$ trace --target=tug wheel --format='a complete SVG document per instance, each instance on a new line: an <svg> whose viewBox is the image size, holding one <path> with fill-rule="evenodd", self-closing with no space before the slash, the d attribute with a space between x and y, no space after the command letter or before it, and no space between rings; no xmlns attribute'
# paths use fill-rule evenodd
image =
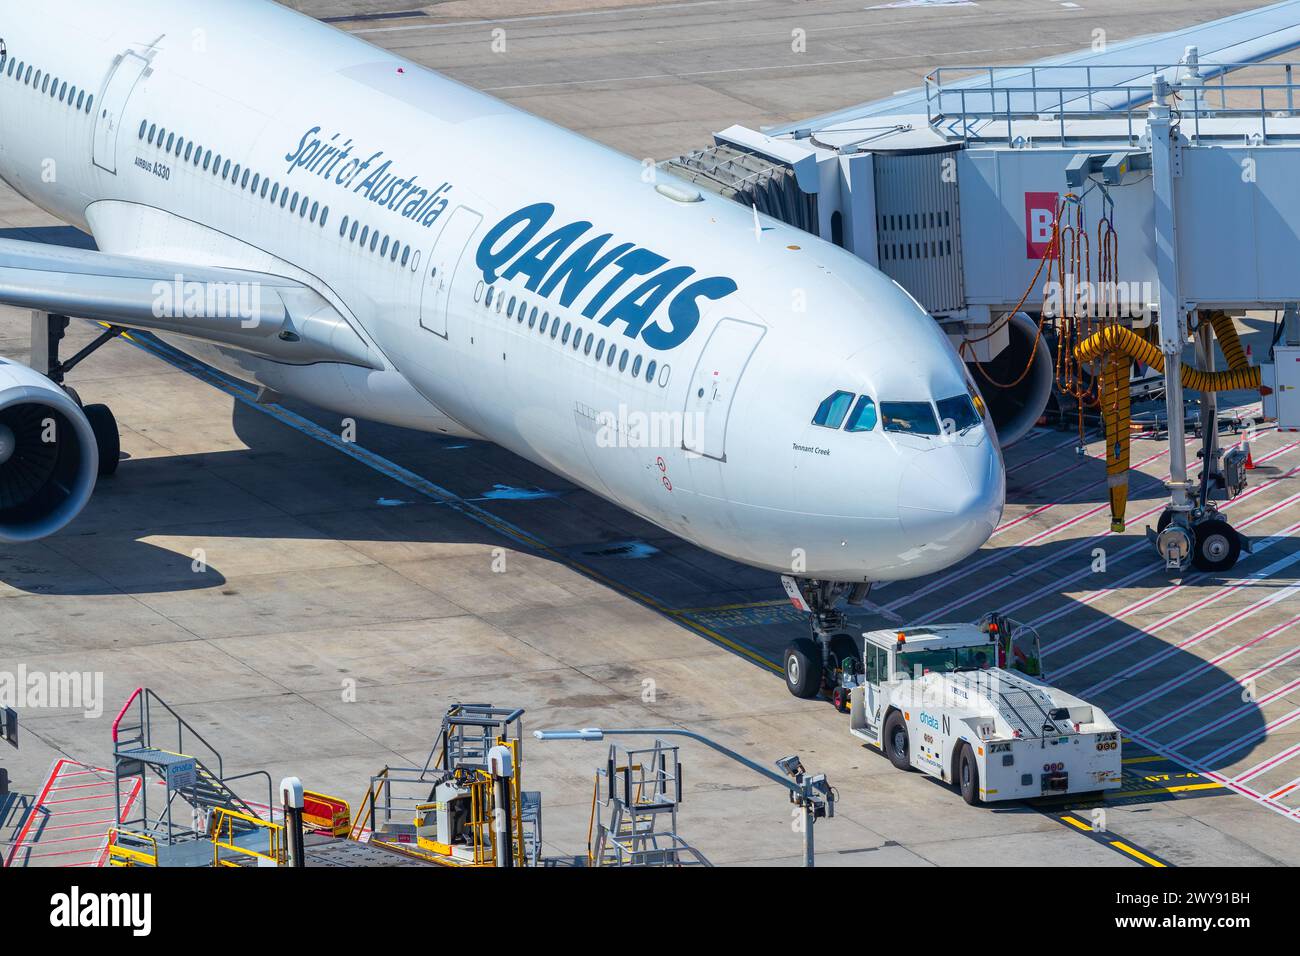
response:
<svg viewBox="0 0 1300 956"><path fill-rule="evenodd" d="M1212 519L1193 526L1194 539L1193 564L1198 570L1206 572L1219 572L1228 570L1235 565L1240 555L1241 543L1238 534L1227 522L1217 519Z"/></svg>
<svg viewBox="0 0 1300 956"><path fill-rule="evenodd" d="M785 680L790 694L802 699L811 699L818 696L822 688L822 656L820 648L809 638L798 638L786 649L783 656Z"/></svg>
<svg viewBox="0 0 1300 956"><path fill-rule="evenodd" d="M980 804L979 789L979 770L969 743L963 743L958 757L957 774L957 784L963 799L969 805L974 806Z"/></svg>
<svg viewBox="0 0 1300 956"><path fill-rule="evenodd" d="M883 748L887 756L896 769L905 770L911 770L910 757L910 739L906 724L902 716L897 710L890 714L885 723L882 739Z"/></svg>

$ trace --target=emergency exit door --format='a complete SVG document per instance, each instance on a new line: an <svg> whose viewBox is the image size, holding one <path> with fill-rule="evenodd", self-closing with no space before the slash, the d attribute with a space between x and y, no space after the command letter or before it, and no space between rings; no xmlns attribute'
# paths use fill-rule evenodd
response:
<svg viewBox="0 0 1300 956"><path fill-rule="evenodd" d="M461 206L454 211L437 239L426 270L420 305L420 323L423 328L444 338L448 336L448 317L452 284L465 254L470 239L483 217L469 208Z"/></svg>
<svg viewBox="0 0 1300 956"><path fill-rule="evenodd" d="M148 65L148 61L137 54L127 51L116 63L100 101L96 117L93 150L93 163L109 173L116 173L116 157L119 134L129 99Z"/></svg>
<svg viewBox="0 0 1300 956"><path fill-rule="evenodd" d="M725 317L714 329L705 346L692 377L684 408L683 449L705 457L726 462L726 431L737 387L756 347L766 331L762 325Z"/></svg>

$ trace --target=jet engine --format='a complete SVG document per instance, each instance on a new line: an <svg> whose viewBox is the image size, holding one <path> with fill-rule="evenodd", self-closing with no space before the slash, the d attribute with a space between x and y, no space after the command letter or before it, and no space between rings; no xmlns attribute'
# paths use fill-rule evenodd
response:
<svg viewBox="0 0 1300 956"><path fill-rule="evenodd" d="M1008 324L1009 344L993 360L982 363L982 369L971 365L970 371L988 408L1002 447L1006 448L1025 436L1044 413L1052 392L1055 374L1051 352L1046 338L1039 339L1036 352L1033 345L1038 331L1037 322L1023 311L1010 316Z"/></svg>
<svg viewBox="0 0 1300 956"><path fill-rule="evenodd" d="M99 471L99 454L95 433L87 416L75 400L51 380L24 365L0 359L0 543L19 543L37 540L61 530L81 512L91 496Z"/></svg>

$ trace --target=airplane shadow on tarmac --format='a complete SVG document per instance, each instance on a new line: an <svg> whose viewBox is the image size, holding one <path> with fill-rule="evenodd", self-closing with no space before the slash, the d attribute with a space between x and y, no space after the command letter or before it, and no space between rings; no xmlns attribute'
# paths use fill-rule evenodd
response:
<svg viewBox="0 0 1300 956"><path fill-rule="evenodd" d="M86 512L63 533L36 545L0 547L0 580L18 590L47 595L127 594L237 587L239 575L273 571L278 552L265 546L284 540L409 545L413 554L476 555L496 546L529 552L620 586L635 598L702 634L703 628L774 662L791 639L806 633L806 623L787 603L775 576L702 551L492 444L420 434L363 421L358 425L357 444L408 474L437 483L433 497L292 428L256 407L236 402L233 428L246 449L123 460L117 476L103 481ZM1023 621L1053 618L1040 626L1051 681L1115 714L1126 730L1142 732L1156 747L1212 769L1236 763L1264 737L1264 716L1233 675L1174 645L1172 635L1197 634L1262 598L1268 579L1249 575L1297 553L1300 543L1286 538L1243 560L1229 575L1188 578L1189 592L1172 592L1129 620L1117 620L1075 598L1144 571L1125 586L1128 602L1154 595L1171 583L1138 529L1107 539L1108 569L1092 573L1094 543L1080 536L1102 534L1107 518L1100 514L1063 533L1072 537L1024 546L990 544L972 560L982 567L911 603L901 599L932 579L889 585L872 593L873 604L898 606L897 619L854 609L851 619L861 629L895 626L900 619L972 620L989 610L1004 610ZM1167 615L1239 581L1245 586L1159 634L1144 632ZM1266 633L1260 617L1223 629L1216 642L1241 645ZM223 555L235 546L260 556L261 565L223 572ZM333 415L295 404L291 410L333 432L339 424ZM1158 503L1159 485L1147 483L1148 506L1137 500L1131 515ZM194 548L202 548L206 564L196 572ZM784 694L774 673L772 694ZM1262 470L1252 482L1270 480Z"/></svg>

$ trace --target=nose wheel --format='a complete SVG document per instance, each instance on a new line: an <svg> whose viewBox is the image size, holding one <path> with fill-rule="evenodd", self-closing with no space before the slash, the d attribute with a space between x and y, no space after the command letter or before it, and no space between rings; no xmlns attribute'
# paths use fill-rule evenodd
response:
<svg viewBox="0 0 1300 956"><path fill-rule="evenodd" d="M850 631L848 619L835 607L840 597L846 597L851 605L864 602L871 586L864 583L827 582L783 576L782 581L795 607L809 614L810 636L796 639L784 651L782 661L787 688L794 697L812 699L829 694L837 709L847 712L849 695L844 694L842 676L861 674L862 651L858 641Z"/></svg>

